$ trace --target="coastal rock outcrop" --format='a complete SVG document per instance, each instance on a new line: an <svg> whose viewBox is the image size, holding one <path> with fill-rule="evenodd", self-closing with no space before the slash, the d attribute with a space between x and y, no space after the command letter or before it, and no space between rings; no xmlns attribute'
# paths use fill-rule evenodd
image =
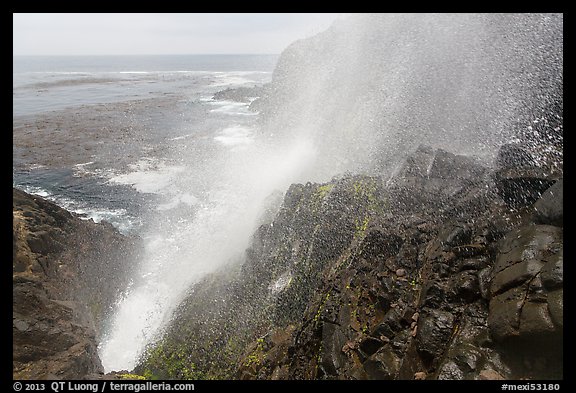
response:
<svg viewBox="0 0 576 393"><path fill-rule="evenodd" d="M98 377L103 371L97 352L97 336L115 297L120 289L129 266L121 266L119 260L129 261L130 256L135 254L137 249L136 240L121 235L109 224L86 221L42 198L14 188L13 193L13 378L18 379L77 379Z"/></svg>
<svg viewBox="0 0 576 393"><path fill-rule="evenodd" d="M485 180L478 173L490 174L488 169L474 173L463 158L451 159L449 182L468 179L469 183L458 182L458 192L449 192L446 184L436 189L446 193L443 199L420 191L407 206L404 195L414 194L414 179L418 177L421 187L440 178L431 176L430 163L416 167L425 155L446 157L446 153L423 147L417 150L383 192L394 215L371 220L364 235L349 244L349 248L329 262L322 272L321 284L311 299L300 323L288 327L291 333L282 344L286 349L278 352L274 345L261 347L258 353L248 351L236 374L239 378L337 379L476 379L561 378L563 317L562 308L562 226L536 225L528 214L510 208L495 192L482 195L484 210L459 209L459 200ZM257 357L257 367L245 361ZM471 173L459 179L456 173Z"/></svg>
<svg viewBox="0 0 576 393"><path fill-rule="evenodd" d="M378 176L343 175L323 184L295 184L290 187L278 212L260 227L236 272L217 273L194 287L178 312L178 318L135 370L143 375L176 378L305 379L562 379L563 303L563 268L562 205L557 199L563 180L558 180L530 205L511 207L496 189L494 170L469 157L421 145L389 179Z"/></svg>

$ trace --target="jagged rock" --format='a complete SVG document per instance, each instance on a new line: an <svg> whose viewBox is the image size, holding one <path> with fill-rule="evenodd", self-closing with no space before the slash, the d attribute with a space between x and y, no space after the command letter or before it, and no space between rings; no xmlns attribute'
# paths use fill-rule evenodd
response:
<svg viewBox="0 0 576 393"><path fill-rule="evenodd" d="M542 283L546 289L550 291L559 288L563 286L563 247L558 252L550 256L546 256L547 262L541 270L541 277Z"/></svg>
<svg viewBox="0 0 576 393"><path fill-rule="evenodd" d="M458 270L459 272L468 270L477 271L481 270L486 267L488 263L487 258L483 257L479 257L475 258L470 258L462 260L459 265Z"/></svg>
<svg viewBox="0 0 576 393"><path fill-rule="evenodd" d="M524 148L518 144L508 143L501 146L498 152L495 163L498 169L512 168L525 167L532 167L536 166L533 156Z"/></svg>
<svg viewBox="0 0 576 393"><path fill-rule="evenodd" d="M420 315L416 337L416 344L418 352L430 359L436 358L444 352L451 335L454 323L454 316L449 312L432 309L428 309Z"/></svg>
<svg viewBox="0 0 576 393"><path fill-rule="evenodd" d="M403 313L396 308L391 308L385 315L382 320L370 335L377 337L384 336L390 338L394 337L397 332L401 331L403 327L402 322Z"/></svg>
<svg viewBox="0 0 576 393"><path fill-rule="evenodd" d="M489 309L488 324L492 337L499 342L519 335L520 313L525 301L525 289L516 287L494 297L490 300Z"/></svg>
<svg viewBox="0 0 576 393"><path fill-rule="evenodd" d="M561 287L563 282L562 255L562 228L544 225L528 225L512 231L503 238L494 268L494 274L490 290L492 295L488 320L488 324L493 337L498 341L505 341L513 338L530 339L530 337L550 337L556 334L557 330L548 311L547 302L548 290Z"/></svg>
<svg viewBox="0 0 576 393"><path fill-rule="evenodd" d="M114 265L114 261L119 262L113 255L121 255L123 264L128 262L130 253L134 251L132 240L124 237L110 226L82 220L41 197L30 195L14 188L13 196L13 377L19 379L80 379L104 374L98 357L96 335L100 325L94 322L103 317L97 306L103 309L110 305L121 285L122 269Z"/></svg>
<svg viewBox="0 0 576 393"><path fill-rule="evenodd" d="M433 148L425 145L420 145L415 152L408 156L397 176L402 177L418 177L425 178L429 177L429 171L435 157Z"/></svg>
<svg viewBox="0 0 576 393"><path fill-rule="evenodd" d="M454 179L479 179L485 172L485 168L481 165L475 162L471 157L462 155L457 155L446 151L442 149L438 149L429 170L429 178Z"/></svg>
<svg viewBox="0 0 576 393"><path fill-rule="evenodd" d="M486 202L477 198L484 193L474 185L481 183L486 169L469 157L453 154L440 149L435 149L425 146L421 146L410 155L402 167L387 182L392 207L401 211L412 211L424 206L434 209L441 209L448 208L458 195L458 200L464 200L463 195L468 195L469 201L457 207L451 209L459 211L463 211L472 206L480 206ZM476 190L468 193L472 189Z"/></svg>
<svg viewBox="0 0 576 393"><path fill-rule="evenodd" d="M495 173L495 181L498 193L500 196L510 207L517 208L528 206L536 202L549 187L553 185L558 178L559 174L551 174L548 170L538 167L528 168L522 167L520 168L509 168L500 170Z"/></svg>
<svg viewBox="0 0 576 393"><path fill-rule="evenodd" d="M532 259L519 262L504 269L498 272L492 281L491 290L492 295L496 295L503 292L512 287L517 286L525 282L533 279L536 275L540 273L544 265L542 261Z"/></svg>
<svg viewBox="0 0 576 393"><path fill-rule="evenodd" d="M555 327L553 323L546 303L538 303L526 302L522 308L521 314L519 331L521 337L526 338L534 337L539 338L543 336L549 335L555 331Z"/></svg>
<svg viewBox="0 0 576 393"><path fill-rule="evenodd" d="M548 293L547 299L548 309L553 322L557 326L560 331L563 329L563 288L555 291Z"/></svg>
<svg viewBox="0 0 576 393"><path fill-rule="evenodd" d="M563 179L560 179L544 192L534 205L534 221L538 224L552 225L563 227Z"/></svg>
<svg viewBox="0 0 576 393"><path fill-rule="evenodd" d="M467 244L471 241L472 233L471 228L464 224L455 222L447 225L442 229L438 235L438 239L441 243L445 251L449 251L453 247L462 245Z"/></svg>
<svg viewBox="0 0 576 393"><path fill-rule="evenodd" d="M542 163L538 164L536 158L522 146L517 144L505 144L500 148L496 161L497 170L495 173L495 178L497 189L499 194L509 206L517 208L531 205L539 199L543 194L561 175L559 171L553 167L553 163ZM545 207L541 205L541 209L546 210L550 208L558 211L557 203L554 207L550 206ZM544 218L542 221L537 221L537 223L551 223ZM544 204L554 203L551 199L543 203Z"/></svg>
<svg viewBox="0 0 576 393"><path fill-rule="evenodd" d="M554 226L538 225L528 225L516 229L507 234L502 240L493 273L497 274L507 268L522 261L537 260L545 260L545 256L557 253L562 247L562 229Z"/></svg>
<svg viewBox="0 0 576 393"><path fill-rule="evenodd" d="M505 206L495 195L484 192L485 205L478 211L455 208L478 190L473 184L477 179L427 178L433 160L424 149L419 149L418 157L385 188L380 178L342 176L324 184L292 185L273 221L258 230L238 277L228 282L220 278L197 285L181 314L187 315L161 344L166 358L186 347L188 356L202 362L201 368L219 377L229 375L218 371L232 360L243 365L234 371L235 378L330 379L412 379L416 372L425 372L428 379L478 379L491 376L490 369L505 378L534 377L523 370L511 367L507 362L518 362L514 346L518 338L529 344L537 337L560 337L562 312L561 287L562 228L529 223L529 214L522 217ZM259 346L254 331L273 330L286 323L294 325L294 332L284 343ZM442 166L456 165L460 159L440 154L434 174L466 177L471 174ZM398 209L394 199L403 193L409 194L416 202L411 210ZM178 338L193 329L220 333L193 334L194 340ZM290 277L278 292L270 290L288 272ZM140 367L161 370L164 365L146 360ZM527 344L525 360L541 356ZM434 188L438 194L414 193L421 186ZM233 357L233 348L247 346L256 352L245 351ZM208 355L201 349L207 346L222 348ZM550 375L550 369L543 369L538 376ZM240 344L232 342L241 333ZM207 300L195 301L204 293ZM460 190L449 190L450 183ZM343 228L334 229L333 221Z"/></svg>
<svg viewBox="0 0 576 393"><path fill-rule="evenodd" d="M483 355L477 347L470 345L462 345L455 348L451 355L455 360L456 363L459 367L462 370L466 373L470 373L476 370L481 362L484 360Z"/></svg>
<svg viewBox="0 0 576 393"><path fill-rule="evenodd" d="M364 369L367 374L369 379L376 380L387 380L394 379L400 367L401 360L388 345L370 357L363 363Z"/></svg>
<svg viewBox="0 0 576 393"><path fill-rule="evenodd" d="M322 329L322 349L320 363L326 373L330 375L338 375L338 370L344 365L346 358L345 354L341 351L347 340L340 327L336 324L324 322Z"/></svg>
<svg viewBox="0 0 576 393"><path fill-rule="evenodd" d="M431 280L427 282L423 289L421 299L420 306L424 307L435 308L440 308L445 304L449 302L450 296L450 288L448 287L448 283L438 280ZM445 270L448 272L448 269Z"/></svg>
<svg viewBox="0 0 576 393"><path fill-rule="evenodd" d="M449 360L443 364L439 371L437 378L439 380L464 380L464 373L453 360Z"/></svg>
<svg viewBox="0 0 576 393"><path fill-rule="evenodd" d="M474 301L481 296L478 278L477 275L469 271L464 271L453 276L450 280L449 284L450 290L456 298L461 299L469 303Z"/></svg>
<svg viewBox="0 0 576 393"><path fill-rule="evenodd" d="M362 352L365 357L369 357L370 356L376 352L382 347L386 344L382 341L373 337L366 337L365 339L360 342L358 349Z"/></svg>

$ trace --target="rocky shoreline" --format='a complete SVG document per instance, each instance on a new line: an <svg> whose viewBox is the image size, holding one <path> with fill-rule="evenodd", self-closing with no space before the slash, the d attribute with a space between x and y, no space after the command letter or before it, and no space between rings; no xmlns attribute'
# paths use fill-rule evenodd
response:
<svg viewBox="0 0 576 393"><path fill-rule="evenodd" d="M71 213L40 197L31 195L17 189L13 190L13 379L92 379L100 376L103 371L96 349L99 335L107 314L120 290L124 287L131 267L130 261L135 261L141 246L136 239L124 236L109 224L83 220Z"/></svg>
<svg viewBox="0 0 576 393"><path fill-rule="evenodd" d="M485 80L483 72L469 73L460 51L450 49L448 59L428 52L428 31L416 23L402 23L421 16L398 16L399 42L390 39L386 15L359 16L368 28L351 35L338 24L317 36L291 44L280 57L272 83L256 91L249 89L226 90L216 95L216 99L246 102L260 114L261 135L278 144L316 126L319 174L345 172L325 183L292 184L257 229L243 257L193 285L160 338L150 346L134 370L104 375L96 352L97 338L106 314L138 258L138 239L124 237L109 225L82 220L47 201L15 189L13 193L13 376L17 379L80 379L84 378L290 380L299 379L354 380L563 380L563 172L562 15L466 15L468 22L484 28L478 48L470 45L467 27L451 38L460 49L479 61L478 69L494 72ZM30 131L14 142L21 156L44 145ZM456 15L425 16L423 20L454 29ZM60 136L58 116L39 120L35 127L50 123L46 137ZM393 83L410 70L414 79L398 87ZM495 157L488 161L469 152L484 149ZM68 159L70 164L87 162L85 151ZM94 148L91 136L81 146L87 151ZM42 165L54 165L54 157L44 155ZM406 63L403 50L416 45ZM123 141L122 134L109 134L110 141ZM469 81L469 90L461 91L460 81ZM13 127L31 127L22 118ZM435 146L418 145L431 139ZM497 52L513 54L504 60ZM436 59L439 71L428 65ZM510 115L518 124L507 124ZM106 119L106 107L98 115ZM390 51L380 51L386 42Z"/></svg>
<svg viewBox="0 0 576 393"><path fill-rule="evenodd" d="M161 340L147 354L132 374L147 378L191 379L562 379L563 349L563 172L556 164L558 150L551 160L534 158L543 145L513 143L502 146L493 167L486 167L472 158L421 145L391 177L344 174L325 184L292 184L277 213L259 228L242 264L214 274L194 286ZM13 189L13 376L18 379L53 379L104 378L96 350L97 325L122 287L130 266L118 261L137 257L137 240L120 235L111 225L83 220L39 197ZM552 144L547 151L559 148Z"/></svg>

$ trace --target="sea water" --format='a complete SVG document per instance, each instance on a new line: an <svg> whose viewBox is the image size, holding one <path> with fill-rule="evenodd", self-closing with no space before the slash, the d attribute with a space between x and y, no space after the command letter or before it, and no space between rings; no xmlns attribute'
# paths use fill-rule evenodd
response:
<svg viewBox="0 0 576 393"><path fill-rule="evenodd" d="M106 371L133 368L146 346L158 335L189 286L205 274L234 259L245 249L256 226L262 202L274 189L283 190L290 182L294 169L306 164L307 148L301 145L285 146L278 152L260 148L256 139L258 113L249 109L251 97L245 102L212 99L215 93L228 88L261 86L271 79L276 56L218 56L37 57L14 57L13 106L13 185L28 192L42 196L87 219L109 221L123 233L137 235L144 239L145 250L128 287L124 289L100 335L99 353Z"/></svg>
<svg viewBox="0 0 576 393"><path fill-rule="evenodd" d="M256 113L248 109L248 103L211 99L214 93L227 88L259 86L269 81L277 56L273 55L175 55L163 56L13 56L13 118L14 124L13 185L26 191L50 199L63 207L95 221L107 220L124 233L138 233L144 226L142 208L166 210L181 203L191 205L197 201L190 190L177 194L172 185L174 178L191 169L176 160L172 153L174 146L196 145L189 150L202 152L199 160L206 159L209 150L236 147L250 142ZM138 128L139 137L128 140L129 149L139 152L129 161L117 159L126 152L103 140L100 147L83 162L55 163L37 162L40 154L48 155L57 143L63 151L73 154L79 147L72 140L51 140L39 146L23 147L18 132L29 124L35 124L33 138L43 133L42 123L60 121L63 127L79 134L93 122L91 111L108 104L111 109L103 113L110 118L110 127L115 128L118 106L144 102L146 118L137 115L130 119L131 127ZM168 96L177 96L169 106L157 107L155 102ZM106 127L106 120L101 121L95 127Z"/></svg>

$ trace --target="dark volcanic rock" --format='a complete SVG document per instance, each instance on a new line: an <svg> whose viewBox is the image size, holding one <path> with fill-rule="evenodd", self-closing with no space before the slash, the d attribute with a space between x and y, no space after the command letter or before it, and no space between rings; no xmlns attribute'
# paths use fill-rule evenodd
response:
<svg viewBox="0 0 576 393"><path fill-rule="evenodd" d="M534 206L535 211L534 216L535 216L534 221L539 224L552 225L563 227L563 179L560 179L552 186L546 190L536 202Z"/></svg>
<svg viewBox="0 0 576 393"><path fill-rule="evenodd" d="M528 167L535 167L536 163L533 156L524 148L518 144L508 143L501 146L499 150L495 161L497 168L503 169L505 168Z"/></svg>
<svg viewBox="0 0 576 393"><path fill-rule="evenodd" d="M291 185L273 221L260 227L236 277L220 273L197 285L179 312L181 316L138 369L163 378L181 378L185 375L248 379L413 379L415 375L429 379L480 379L555 378L561 357L563 318L562 228L531 223L531 210L522 215L504 205L496 193L481 191L490 186L490 171L477 167L474 161L421 146L403 170L385 184L379 177L343 176L324 184ZM179 360L165 364L165 359L185 359L194 358L198 372L183 368ZM467 206L475 193L481 193L483 202ZM271 340L273 332L284 331L283 340ZM421 193L422 188L433 187L438 194ZM449 185L457 185L458 190L449 190ZM436 169L430 171L437 156Z"/></svg>
<svg viewBox="0 0 576 393"><path fill-rule="evenodd" d="M488 207L480 211L450 210L450 206L457 205L467 193L458 193L444 199L445 215L425 215L434 197L420 194L410 196L417 203L397 205L394 199L413 191L414 182L451 181L455 179L427 178L436 153L433 149L419 148L414 157L389 183L390 195L382 194L391 200L389 219L382 218L361 235L359 243L352 241L338 259L328 263L322 274L322 288L309 302L301 323L296 325L297 338L290 346L286 356L276 360L270 370L289 365L286 378L412 379L416 375L426 375L428 379L494 379L526 377L547 378L554 376L553 366L523 369L517 365L548 357L558 362L557 344L562 327L562 229L554 226L526 224L501 204L495 194L485 194ZM470 163L441 153L441 165L432 173L468 177L471 172L448 167ZM334 331L338 332L339 344L347 340L340 351L333 345ZM471 178L458 180L464 188L470 187ZM538 344L532 350L529 343L551 343L549 349ZM258 379L270 375L261 367ZM524 351L513 350L521 341ZM404 222L403 226L394 226L397 221Z"/></svg>
<svg viewBox="0 0 576 393"><path fill-rule="evenodd" d="M490 327L492 336L498 341L502 341L509 338L514 337L519 335L519 323L520 313L525 300L525 291L521 288L513 288L508 291L493 297L490 302L489 316L487 322Z"/></svg>
<svg viewBox="0 0 576 393"><path fill-rule="evenodd" d="M387 182L390 197L391 207L403 211L419 209L434 209L440 212L451 211L451 216L456 212L474 211L483 208L489 198L487 191L488 184L487 169L471 158L466 156L453 154L441 149L433 149L429 147L421 146L411 154L397 172Z"/></svg>
<svg viewBox="0 0 576 393"><path fill-rule="evenodd" d="M214 94L213 99L216 100L227 100L241 102L249 103L262 94L264 88L255 86L253 87L248 87L228 88L224 90L218 92Z"/></svg>
<svg viewBox="0 0 576 393"><path fill-rule="evenodd" d="M531 224L511 231L502 239L496 260L491 287L491 297L487 322L492 338L504 348L517 348L508 354L511 364L517 363L524 364L533 362L542 365L528 371L547 375L547 379L558 375L552 371L562 361L563 305L560 299L563 283L563 263L562 228L552 226Z"/></svg>
<svg viewBox="0 0 576 393"><path fill-rule="evenodd" d="M343 332L341 327L336 324L325 322L322 328L322 349L320 357L320 365L327 375L338 375L338 370L346 363L346 357L342 349L345 344L347 339Z"/></svg>
<svg viewBox="0 0 576 393"><path fill-rule="evenodd" d="M558 159L551 160L547 157L541 157L537 160L524 147L514 144L504 144L500 149L495 163L496 167L494 178L498 194L510 207L519 208L531 205L538 200L546 190L562 177L562 173L557 164ZM562 197L560 192L560 200L553 190L540 204L540 217L543 221L538 223L551 223L550 219L557 221L561 216ZM549 214L553 216L546 218Z"/></svg>
<svg viewBox="0 0 576 393"><path fill-rule="evenodd" d="M389 345L376 353L366 360L363 365L369 379L378 380L387 380L394 379L400 368L401 360L393 351Z"/></svg>
<svg viewBox="0 0 576 393"><path fill-rule="evenodd" d="M122 276L119 261L129 261L130 255L134 255L135 244L133 239L125 238L110 226L81 220L70 213L43 199L14 189L13 194L13 377L19 379L82 379L101 375L103 371L97 352L97 336L100 325L94 321L104 321L106 311L111 305L122 284Z"/></svg>
<svg viewBox="0 0 576 393"><path fill-rule="evenodd" d="M547 170L540 168L507 168L496 172L495 177L498 193L508 205L515 208L529 206L535 202L541 197L542 193L550 187L557 180L556 176L550 175Z"/></svg>
<svg viewBox="0 0 576 393"><path fill-rule="evenodd" d="M418 329L416 337L416 346L419 352L431 360L440 356L445 350L449 340L452 334L452 330L454 325L454 317L451 313L432 309L429 309L419 317Z"/></svg>
<svg viewBox="0 0 576 393"><path fill-rule="evenodd" d="M428 172L428 177L432 178L451 179L470 179L479 178L483 176L486 170L482 165L476 163L474 159L468 156L453 154L442 149L438 149L435 154Z"/></svg>
<svg viewBox="0 0 576 393"><path fill-rule="evenodd" d="M435 152L432 147L424 145L420 145L413 154L407 157L406 161L397 175L397 176L406 178L411 177L415 177L428 178L430 168L435 159Z"/></svg>
<svg viewBox="0 0 576 393"><path fill-rule="evenodd" d="M496 260L494 271L495 275L516 264L523 262L528 263L532 261L544 261L547 255L558 253L562 248L562 229L558 227L543 225L527 225L516 229L507 234L502 240Z"/></svg>

